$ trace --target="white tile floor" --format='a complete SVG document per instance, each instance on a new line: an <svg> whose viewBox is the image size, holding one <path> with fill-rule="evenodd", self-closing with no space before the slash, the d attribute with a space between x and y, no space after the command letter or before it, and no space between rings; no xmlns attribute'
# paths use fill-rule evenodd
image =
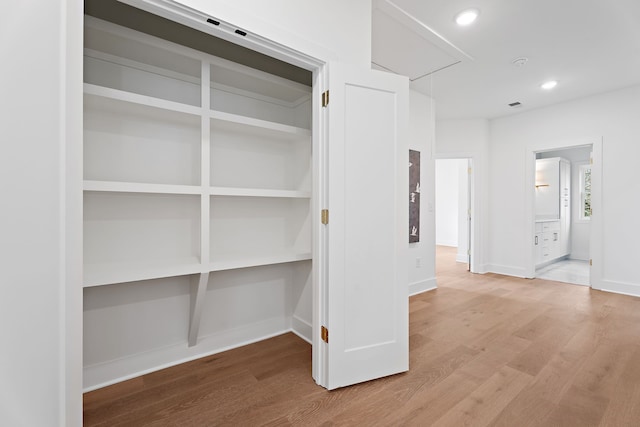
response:
<svg viewBox="0 0 640 427"><path fill-rule="evenodd" d="M572 260L562 260L555 263L551 264L536 271L536 277L543 279L556 281L580 285L589 286L590 282L589 265L588 261Z"/></svg>

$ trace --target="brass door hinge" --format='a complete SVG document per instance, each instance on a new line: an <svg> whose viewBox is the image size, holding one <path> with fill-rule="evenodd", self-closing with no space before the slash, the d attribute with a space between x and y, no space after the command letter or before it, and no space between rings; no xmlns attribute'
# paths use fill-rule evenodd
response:
<svg viewBox="0 0 640 427"><path fill-rule="evenodd" d="M324 326L322 326L321 329L321 339L326 343L328 343L328 334L329 336L328 329Z"/></svg>
<svg viewBox="0 0 640 427"><path fill-rule="evenodd" d="M589 261L589 265L592 266L593 264L593 262L591 258Z"/></svg>
<svg viewBox="0 0 640 427"><path fill-rule="evenodd" d="M323 209L321 212L321 223L325 225L327 225L329 221L329 210L327 209Z"/></svg>
<svg viewBox="0 0 640 427"><path fill-rule="evenodd" d="M328 105L329 101L329 90L328 90L322 93L322 107L326 107Z"/></svg>

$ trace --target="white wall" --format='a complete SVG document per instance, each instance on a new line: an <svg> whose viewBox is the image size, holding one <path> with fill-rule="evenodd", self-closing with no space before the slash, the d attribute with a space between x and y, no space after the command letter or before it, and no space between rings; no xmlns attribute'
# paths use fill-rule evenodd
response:
<svg viewBox="0 0 640 427"><path fill-rule="evenodd" d="M434 114L432 99L411 89L410 94L410 136L409 149L421 151L421 179L420 242L409 244L408 258L409 278L409 294L411 295L429 290L436 287L435 270L435 215L434 209L435 199L435 168L433 154Z"/></svg>
<svg viewBox="0 0 640 427"><path fill-rule="evenodd" d="M438 159L435 163L435 180L436 188L435 192L436 228L436 245L457 247L458 243L458 219L459 201L458 195L459 185L457 163L456 159Z"/></svg>
<svg viewBox="0 0 640 427"><path fill-rule="evenodd" d="M12 2L0 17L0 55L3 59L0 75L0 127L2 134L2 154L0 158L0 191L3 207L0 211L0 256L2 260L0 271L0 335L3 341L0 356L0 426L30 426L81 425L80 360L80 317L79 269L67 272L69 258L78 254L78 202L81 195L80 191L64 196L74 185L67 186L67 179L77 176L80 169L77 164L66 166L67 161L75 159L78 153L67 148L78 142L81 63L66 57L69 49L81 54L80 18L81 2L72 0L64 1L35 0L27 2ZM67 101L71 98L76 99L72 129L67 127Z"/></svg>
<svg viewBox="0 0 640 427"><path fill-rule="evenodd" d="M472 261L471 272L482 273L486 272L486 264L488 259L487 250L487 242L490 236L485 225L488 212L489 195L487 189L489 164L488 159L489 135L489 121L482 119L471 119L469 120L438 120L436 124L435 149L436 157L440 159L449 158L470 158L472 170L470 191L472 195L471 207L473 220L471 226L471 237L472 241L471 254Z"/></svg>
<svg viewBox="0 0 640 427"><path fill-rule="evenodd" d="M315 2L292 0L179 0L178 2L240 27L248 31L320 59L332 59L342 62L355 64L369 68L371 61L371 0L325 0L319 5Z"/></svg>
<svg viewBox="0 0 640 427"><path fill-rule="evenodd" d="M545 142L557 141L558 147L567 146L567 142L602 138L602 211L593 213L601 218L603 241L601 252L602 289L640 295L640 271L636 268L637 258L634 239L629 237L640 235L640 224L635 218L640 208L640 199L634 196L640 193L640 181L631 178L640 154L638 113L640 109L640 85L629 88L586 98L491 121L490 171L489 184L490 192L489 219L486 224L492 237L489 243L490 269L497 272L501 270L517 275L526 272L531 251L524 243L530 228L526 221L525 202L525 165L527 148Z"/></svg>

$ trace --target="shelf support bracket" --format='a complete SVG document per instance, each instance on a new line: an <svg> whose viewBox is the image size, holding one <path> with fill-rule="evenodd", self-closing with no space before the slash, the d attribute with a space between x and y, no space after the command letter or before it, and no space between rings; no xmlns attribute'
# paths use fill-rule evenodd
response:
<svg viewBox="0 0 640 427"><path fill-rule="evenodd" d="M190 321L188 337L188 347L192 347L196 345L200 323L209 276L209 272L207 272L192 276L191 283L191 300Z"/></svg>

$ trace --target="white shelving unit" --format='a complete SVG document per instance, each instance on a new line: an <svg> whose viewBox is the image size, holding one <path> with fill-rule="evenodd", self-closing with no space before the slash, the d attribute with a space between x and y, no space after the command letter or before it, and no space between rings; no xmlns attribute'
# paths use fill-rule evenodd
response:
<svg viewBox="0 0 640 427"><path fill-rule="evenodd" d="M84 152L84 257L85 314L85 334L92 334L85 350L85 388L90 389L199 353L210 353L272 335L297 323L310 330L311 212L311 88L306 86L91 17L85 17ZM143 316L155 311L169 294L173 302L167 316L188 317L188 329L181 344L173 335L165 341L145 323L150 348L131 345L127 355L127 341L146 337L124 337L124 343L103 343L122 346L123 353L108 352L112 360L99 360L101 341L94 336L116 337L109 325L122 329L121 320L113 322L109 316L136 317L133 306ZM201 324L208 328L205 348L196 351ZM220 304L237 308L235 316L219 314ZM253 292L258 296L254 303L246 297ZM186 353L175 348L188 342ZM104 291L95 287L119 284Z"/></svg>

